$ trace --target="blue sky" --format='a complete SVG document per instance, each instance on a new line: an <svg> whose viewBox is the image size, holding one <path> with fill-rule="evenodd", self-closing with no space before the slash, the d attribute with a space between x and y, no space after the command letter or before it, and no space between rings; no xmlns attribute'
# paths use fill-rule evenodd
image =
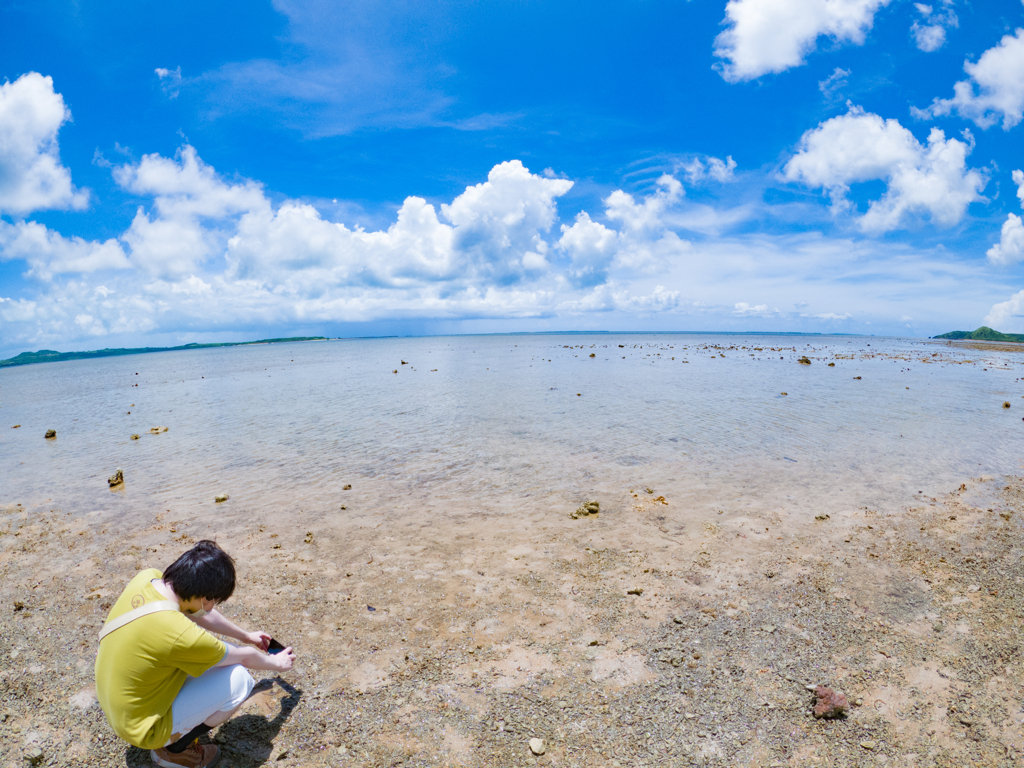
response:
<svg viewBox="0 0 1024 768"><path fill-rule="evenodd" d="M346 335L554 330L768 330L923 335L987 325L1024 333L1024 173L1024 3L787 0L566 2L171 2L33 2L0 6L0 350L72 349L303 334Z"/></svg>

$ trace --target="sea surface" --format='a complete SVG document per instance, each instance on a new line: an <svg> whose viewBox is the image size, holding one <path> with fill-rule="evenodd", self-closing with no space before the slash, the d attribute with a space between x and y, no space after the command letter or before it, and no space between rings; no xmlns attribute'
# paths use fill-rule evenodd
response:
<svg viewBox="0 0 1024 768"><path fill-rule="evenodd" d="M48 505L76 515L104 511L127 524L138 511L210 512L218 492L231 497L221 508L268 519L281 510L321 520L332 517L495 514L513 516L529 507L563 515L586 499L596 499L610 515L629 507L633 493L663 495L676 516L692 511L781 510L839 512L864 506L897 510L920 495L948 493L968 478L1024 473L1024 354L961 348L924 340L855 337L667 334L565 334L339 340L183 351L33 365L0 370L0 504ZM106 480L118 467L124 471L125 485L111 491Z"/></svg>

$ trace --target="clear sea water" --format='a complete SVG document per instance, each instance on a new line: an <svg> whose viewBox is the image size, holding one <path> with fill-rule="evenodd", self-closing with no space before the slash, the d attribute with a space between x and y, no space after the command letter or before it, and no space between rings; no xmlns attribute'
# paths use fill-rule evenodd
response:
<svg viewBox="0 0 1024 768"><path fill-rule="evenodd" d="M947 492L969 477L1021 473L1024 454L1024 354L956 348L930 341L852 337L664 334L565 334L339 340L173 352L34 365L0 370L0 504L47 505L80 515L103 509L128 523L137 511L210 512L216 493L228 493L233 512L264 518L281 511L323 520L332 516L514 514L529 507L561 515L591 497L613 515L647 487L671 501L674 514L719 509L840 510L867 506L897 509L917 495ZM112 492L106 477L123 467L125 485ZM149 435L153 426L168 426L166 433ZM56 429L56 440L43 439L46 429ZM796 362L805 353L812 365Z"/></svg>

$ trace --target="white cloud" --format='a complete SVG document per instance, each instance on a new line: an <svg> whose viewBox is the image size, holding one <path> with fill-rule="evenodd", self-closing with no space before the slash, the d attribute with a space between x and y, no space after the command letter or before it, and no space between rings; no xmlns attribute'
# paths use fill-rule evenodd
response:
<svg viewBox="0 0 1024 768"><path fill-rule="evenodd" d="M862 45L873 23L874 15L879 8L888 4L888 0L729 0L726 6L726 29L715 40L715 55L725 60L718 66L723 77L730 82L750 80L768 73L777 73L804 63L805 56L814 50L818 36L827 36L838 42Z"/></svg>
<svg viewBox="0 0 1024 768"><path fill-rule="evenodd" d="M832 98L847 85L847 80L852 71L836 67L831 75L824 80L818 82L819 89L823 95L830 99Z"/></svg>
<svg viewBox="0 0 1024 768"><path fill-rule="evenodd" d="M620 245L618 232L592 220L586 211L578 213L574 225L561 225L562 236L558 243L559 247L567 253L571 260L569 271L571 278L578 284L584 286L601 284L607 281L608 271Z"/></svg>
<svg viewBox="0 0 1024 768"><path fill-rule="evenodd" d="M124 269L130 266L119 243L112 238L104 242L87 241L79 237L66 238L36 222L19 222L12 224L0 220L0 260L24 259L28 264L30 275L49 281L55 274L93 272L106 269Z"/></svg>
<svg viewBox="0 0 1024 768"><path fill-rule="evenodd" d="M621 222L621 229L617 231L591 220L585 212L580 214L572 226L563 225L558 247L569 255L571 262L568 276L579 285L591 285L604 282L609 272L617 269L648 273L680 258L688 252L690 244L668 228L664 215L683 198L684 193L681 183L672 176L665 174L658 179L656 191L641 202L622 190L617 190L604 199L605 215L611 222Z"/></svg>
<svg viewBox="0 0 1024 768"><path fill-rule="evenodd" d="M31 71L12 82L0 84L0 212L23 216L33 211L49 209L83 209L88 203L88 192L74 189L69 170L60 163L57 136L59 129L71 116L64 103L62 96L54 91L52 79Z"/></svg>
<svg viewBox="0 0 1024 768"><path fill-rule="evenodd" d="M683 170L690 184L695 185L708 178L718 182L724 182L731 181L734 177L734 171L737 165L731 156L727 156L724 161L719 158L711 156L694 157L689 160L680 162L678 168Z"/></svg>
<svg viewBox="0 0 1024 768"><path fill-rule="evenodd" d="M1000 242L992 246L986 253L989 260L996 264L1005 265L1015 263L1024 259L1024 222L1019 215L1010 213L1002 226Z"/></svg>
<svg viewBox="0 0 1024 768"><path fill-rule="evenodd" d="M785 236L728 234L751 216L723 216L714 236L690 242L679 236L695 215L678 179L663 175L649 194L609 193L598 210L584 211L562 225L557 205L572 183L553 174L534 174L517 161L496 165L481 184L470 185L446 204L407 197L389 226L371 231L334 221L315 206L299 200L270 201L257 182L221 177L186 145L174 159L151 154L114 172L119 184L140 197L143 209L120 239L99 243L60 236L37 223L5 224L0 233L4 258L24 260L35 285L0 304L0 337L5 345L66 347L74 338L92 346L95 336L122 336L105 343L131 345L148 332L175 333L186 327L211 332L259 326L330 329L332 324L433 319L460 322L524 320L523 328L543 329L560 316L609 313L603 327L628 327L643 317L644 327L680 327L669 315L689 315L698 326L740 329L792 326L824 330L839 321L849 330L880 327L909 311L924 322L949 309L935 297L956 296L961 305L983 294L986 308L992 301L976 272L942 254L919 253L907 246L806 233ZM859 323L830 310L856 304ZM808 295L815 305L781 312ZM737 303L737 298L758 296L758 303Z"/></svg>
<svg viewBox="0 0 1024 768"><path fill-rule="evenodd" d="M952 2L947 1L945 11L936 12L933 6L915 2L915 7L921 17L911 25L911 33L918 48L926 52L932 52L939 49L946 43L946 28L958 28L959 20L952 8Z"/></svg>
<svg viewBox="0 0 1024 768"><path fill-rule="evenodd" d="M523 258L535 264L546 255L548 246L542 235L554 225L556 217L555 199L570 191L573 181L546 178L532 174L517 159L494 166L488 176L488 181L468 188L449 205L441 204L442 213L456 228L455 247L475 261L476 268L500 283L516 282L521 276L524 268Z"/></svg>
<svg viewBox="0 0 1024 768"><path fill-rule="evenodd" d="M982 324L1004 333L1019 333L1024 332L1024 289L1013 295L1006 301L993 305Z"/></svg>
<svg viewBox="0 0 1024 768"><path fill-rule="evenodd" d="M1002 120L1003 129L1008 130L1019 123L1024 115L1024 28L1018 28L1014 36L1005 35L997 45L985 51L975 64L965 60L964 69L970 79L957 82L954 86L954 96L950 99L935 99L930 107L923 110L911 109L915 116L922 117L947 115L955 111L962 117L973 121L981 128L987 128Z"/></svg>
<svg viewBox="0 0 1024 768"><path fill-rule="evenodd" d="M732 313L742 315L744 316L750 314L771 314L767 304L759 304L753 305L749 304L744 301L740 301L735 304L732 309Z"/></svg>
<svg viewBox="0 0 1024 768"><path fill-rule="evenodd" d="M172 70L165 68L156 68L155 73L159 78L164 92L168 94L169 98L175 99L179 96L182 79L181 67L179 65L176 69Z"/></svg>
<svg viewBox="0 0 1024 768"><path fill-rule="evenodd" d="M270 206L259 185L249 181L229 185L220 179L213 168L202 161L193 147L186 145L180 149L175 160L156 155L145 155L138 164L118 166L114 171L114 178L121 187L136 194L153 198L153 218L140 206L130 228L121 238L130 246L132 263L155 277L181 276L192 272L207 259L222 251L228 235L220 223L231 223L232 217L258 210L268 214Z"/></svg>
<svg viewBox="0 0 1024 768"><path fill-rule="evenodd" d="M1015 263L1024 259L1024 222L1020 216L1010 213L1002 226L1000 242L992 246L986 253L989 260L996 264L1007 265ZM1024 172L1018 169L1012 172L1013 182L1018 185L1017 196L1021 201L1022 208L1024 208Z"/></svg>
<svg viewBox="0 0 1024 768"><path fill-rule="evenodd" d="M800 140L797 153L786 165L783 172L786 179L826 189L838 211L850 206L846 196L851 184L875 180L887 181L887 189L882 198L872 201L858 223L865 232L885 232L898 228L911 213L926 213L937 223L948 226L960 221L970 203L982 199L980 192L987 183L983 173L966 167L966 157L973 147L973 141L966 143L953 138L946 140L942 131L933 128L924 146L894 118L887 120L851 105L848 114L833 118L806 132Z"/></svg>

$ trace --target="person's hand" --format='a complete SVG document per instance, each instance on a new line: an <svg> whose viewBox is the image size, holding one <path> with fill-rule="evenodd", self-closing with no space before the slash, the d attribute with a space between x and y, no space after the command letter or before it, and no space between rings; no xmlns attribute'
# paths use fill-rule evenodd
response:
<svg viewBox="0 0 1024 768"><path fill-rule="evenodd" d="M246 633L246 642L256 647L266 653L271 637L267 632L258 631L254 632Z"/></svg>
<svg viewBox="0 0 1024 768"><path fill-rule="evenodd" d="M288 671L292 668L295 660L295 655L291 647L288 647L283 650L269 657L273 665L275 670L283 672Z"/></svg>

